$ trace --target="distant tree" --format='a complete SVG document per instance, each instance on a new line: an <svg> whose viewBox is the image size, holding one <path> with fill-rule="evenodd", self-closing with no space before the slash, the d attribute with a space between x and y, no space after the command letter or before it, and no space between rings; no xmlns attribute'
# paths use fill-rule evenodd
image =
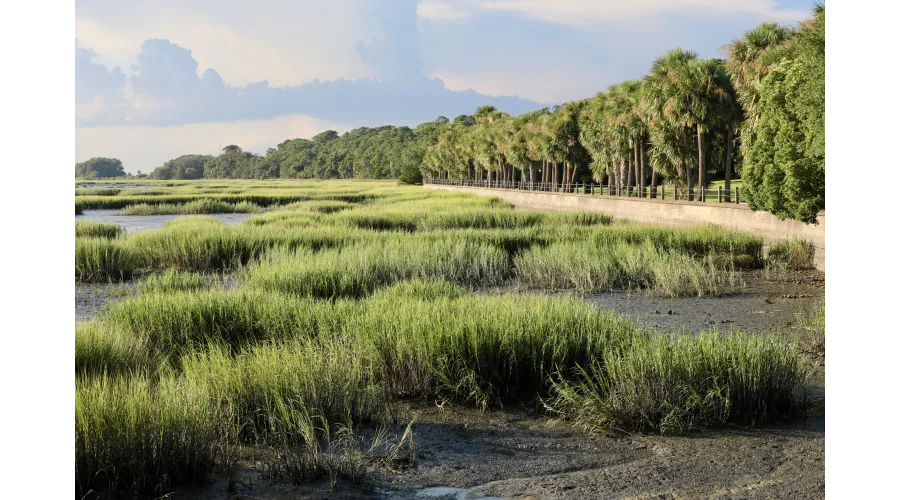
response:
<svg viewBox="0 0 900 500"><path fill-rule="evenodd" d="M402 153L400 170L398 179L402 183L415 185L423 183L423 177L421 169L422 164L427 148L423 145L407 148Z"/></svg>
<svg viewBox="0 0 900 500"><path fill-rule="evenodd" d="M121 161L115 158L95 157L83 162L75 164L75 177L85 179L120 177L126 175Z"/></svg>
<svg viewBox="0 0 900 500"><path fill-rule="evenodd" d="M260 157L249 152L245 152L239 147L235 145L229 145L222 149L223 153L216 157L208 160L203 166L205 178L258 178L257 167L261 160Z"/></svg>
<svg viewBox="0 0 900 500"><path fill-rule="evenodd" d="M165 180L174 179L178 180L189 179L199 179L204 177L204 164L215 157L208 155L184 155L168 161L161 166L156 168L150 175L151 178Z"/></svg>

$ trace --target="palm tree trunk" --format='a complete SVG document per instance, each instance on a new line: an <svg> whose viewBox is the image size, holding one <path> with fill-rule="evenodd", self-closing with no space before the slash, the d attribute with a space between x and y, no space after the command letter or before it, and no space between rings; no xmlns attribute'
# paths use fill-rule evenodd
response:
<svg viewBox="0 0 900 500"><path fill-rule="evenodd" d="M685 173L686 177L687 193L687 200L693 200L692 191L692 174L690 162L685 155L683 159ZM690 149L687 146L687 140L686 136L682 130L681 135L682 144L686 153Z"/></svg>
<svg viewBox="0 0 900 500"><path fill-rule="evenodd" d="M634 163L633 167L635 180L634 183L635 189L638 193L640 197L640 191L639 191L643 184L643 180L640 175L640 150L639 146L638 141L635 141L634 148Z"/></svg>
<svg viewBox="0 0 900 500"><path fill-rule="evenodd" d="M645 186L646 182L646 152L645 143L642 135L639 148L640 158L640 177L641 181L640 183L641 189Z"/></svg>
<svg viewBox="0 0 900 500"><path fill-rule="evenodd" d="M554 188L556 191L556 184L562 185L563 166L562 162L558 162L560 163L556 163L554 174L556 175L555 187ZM561 190L561 185L560 187L560 192Z"/></svg>
<svg viewBox="0 0 900 500"><path fill-rule="evenodd" d="M698 188L701 193L705 185L705 135L700 125L698 123L697 128L698 154ZM699 201L703 201L702 196L701 196Z"/></svg>
<svg viewBox="0 0 900 500"><path fill-rule="evenodd" d="M575 176L577 172L578 166L577 162L572 162L572 167L571 178L573 181L577 178Z"/></svg>
<svg viewBox="0 0 900 500"><path fill-rule="evenodd" d="M657 196L657 173L655 169L652 170L651 179L651 185L650 190L651 198L656 198Z"/></svg>
<svg viewBox="0 0 900 500"><path fill-rule="evenodd" d="M734 134L733 126L730 123L727 128L726 147L725 181L725 201L730 203L731 199L730 191L731 187L733 146Z"/></svg>
<svg viewBox="0 0 900 500"><path fill-rule="evenodd" d="M630 164L631 163L630 159L625 159L627 160L623 160L627 173L626 181L626 185L627 193L630 195L632 191L633 175L633 170Z"/></svg>

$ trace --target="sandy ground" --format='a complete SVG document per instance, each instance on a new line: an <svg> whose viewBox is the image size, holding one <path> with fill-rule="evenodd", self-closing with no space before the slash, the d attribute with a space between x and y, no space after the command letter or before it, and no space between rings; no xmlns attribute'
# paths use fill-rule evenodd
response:
<svg viewBox="0 0 900 500"><path fill-rule="evenodd" d="M448 499L507 498L525 499L664 498L823 498L825 494L825 432L824 409L808 420L788 427L748 428L737 427L678 436L623 434L589 435L567 423L555 421L533 408L513 407L486 412L468 408L413 405L405 407L406 418L417 418L413 428L418 460L404 470L375 472L368 484L356 485L339 480L334 490L327 479L304 485L260 480L252 467L240 467L214 477L212 483L199 490L183 491L177 497L193 499L355 499L368 498L403 499L443 498ZM714 298L665 299L622 292L586 296L585 300L662 329L695 332L733 327L752 332L791 329L801 308L810 307L824 295L824 273L810 271L787 275L778 280L765 279L761 271L744 274L748 285L743 294ZM105 304L123 296L123 285L76 285L76 317L85 318L95 314ZM824 399L824 366L819 366L813 392ZM228 488L234 478L241 483Z"/></svg>

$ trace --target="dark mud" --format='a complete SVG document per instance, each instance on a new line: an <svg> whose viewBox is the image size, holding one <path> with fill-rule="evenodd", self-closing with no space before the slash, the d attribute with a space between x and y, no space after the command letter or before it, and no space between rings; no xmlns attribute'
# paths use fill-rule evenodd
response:
<svg viewBox="0 0 900 500"><path fill-rule="evenodd" d="M795 327L798 313L808 310L825 297L824 273L819 271L796 271L778 277L766 276L765 271L750 271L743 274L746 287L743 292L725 296L700 298L695 297L661 298L639 292L614 292L584 296L585 301L633 318L642 323L664 331L684 331L696 333L714 329L725 332L735 329L752 333L790 330Z"/></svg>
<svg viewBox="0 0 900 500"><path fill-rule="evenodd" d="M117 301L135 294L136 282L131 281L122 283L75 283L75 322L85 321L98 314L105 305Z"/></svg>
<svg viewBox="0 0 900 500"><path fill-rule="evenodd" d="M192 492L182 498L209 499L215 498L248 499L277 498L340 499L374 498L397 499L446 498L466 499L487 498L818 498L824 497L824 421L808 422L788 428L749 429L737 428L703 432L682 436L627 434L588 435L567 423L550 420L539 411L517 408L482 413L470 408L409 407L408 412L416 417L414 428L417 456L415 464L399 471L375 473L371 482L360 486L339 479L334 490L327 479L297 487L287 482L274 483L259 480L253 468L239 468L216 477L210 487ZM242 483L229 492L228 486L235 478Z"/></svg>

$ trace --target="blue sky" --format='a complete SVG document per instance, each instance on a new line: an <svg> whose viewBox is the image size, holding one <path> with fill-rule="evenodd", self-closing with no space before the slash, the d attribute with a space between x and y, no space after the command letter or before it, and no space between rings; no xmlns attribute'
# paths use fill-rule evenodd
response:
<svg viewBox="0 0 900 500"><path fill-rule="evenodd" d="M356 126L390 124L414 125L442 114L450 118L488 102L513 114L591 95L619 81L643 76L655 57L676 46L697 51L703 57L723 57L720 47L761 22L772 20L791 26L808 16L813 2L761 0L379 0L330 0L326 1L246 0L195 1L76 0L76 162L94 156L119 156L129 171L148 171L170 158L187 153L213 153L230 142L259 153L290 137L309 137L328 128L341 132Z"/></svg>

